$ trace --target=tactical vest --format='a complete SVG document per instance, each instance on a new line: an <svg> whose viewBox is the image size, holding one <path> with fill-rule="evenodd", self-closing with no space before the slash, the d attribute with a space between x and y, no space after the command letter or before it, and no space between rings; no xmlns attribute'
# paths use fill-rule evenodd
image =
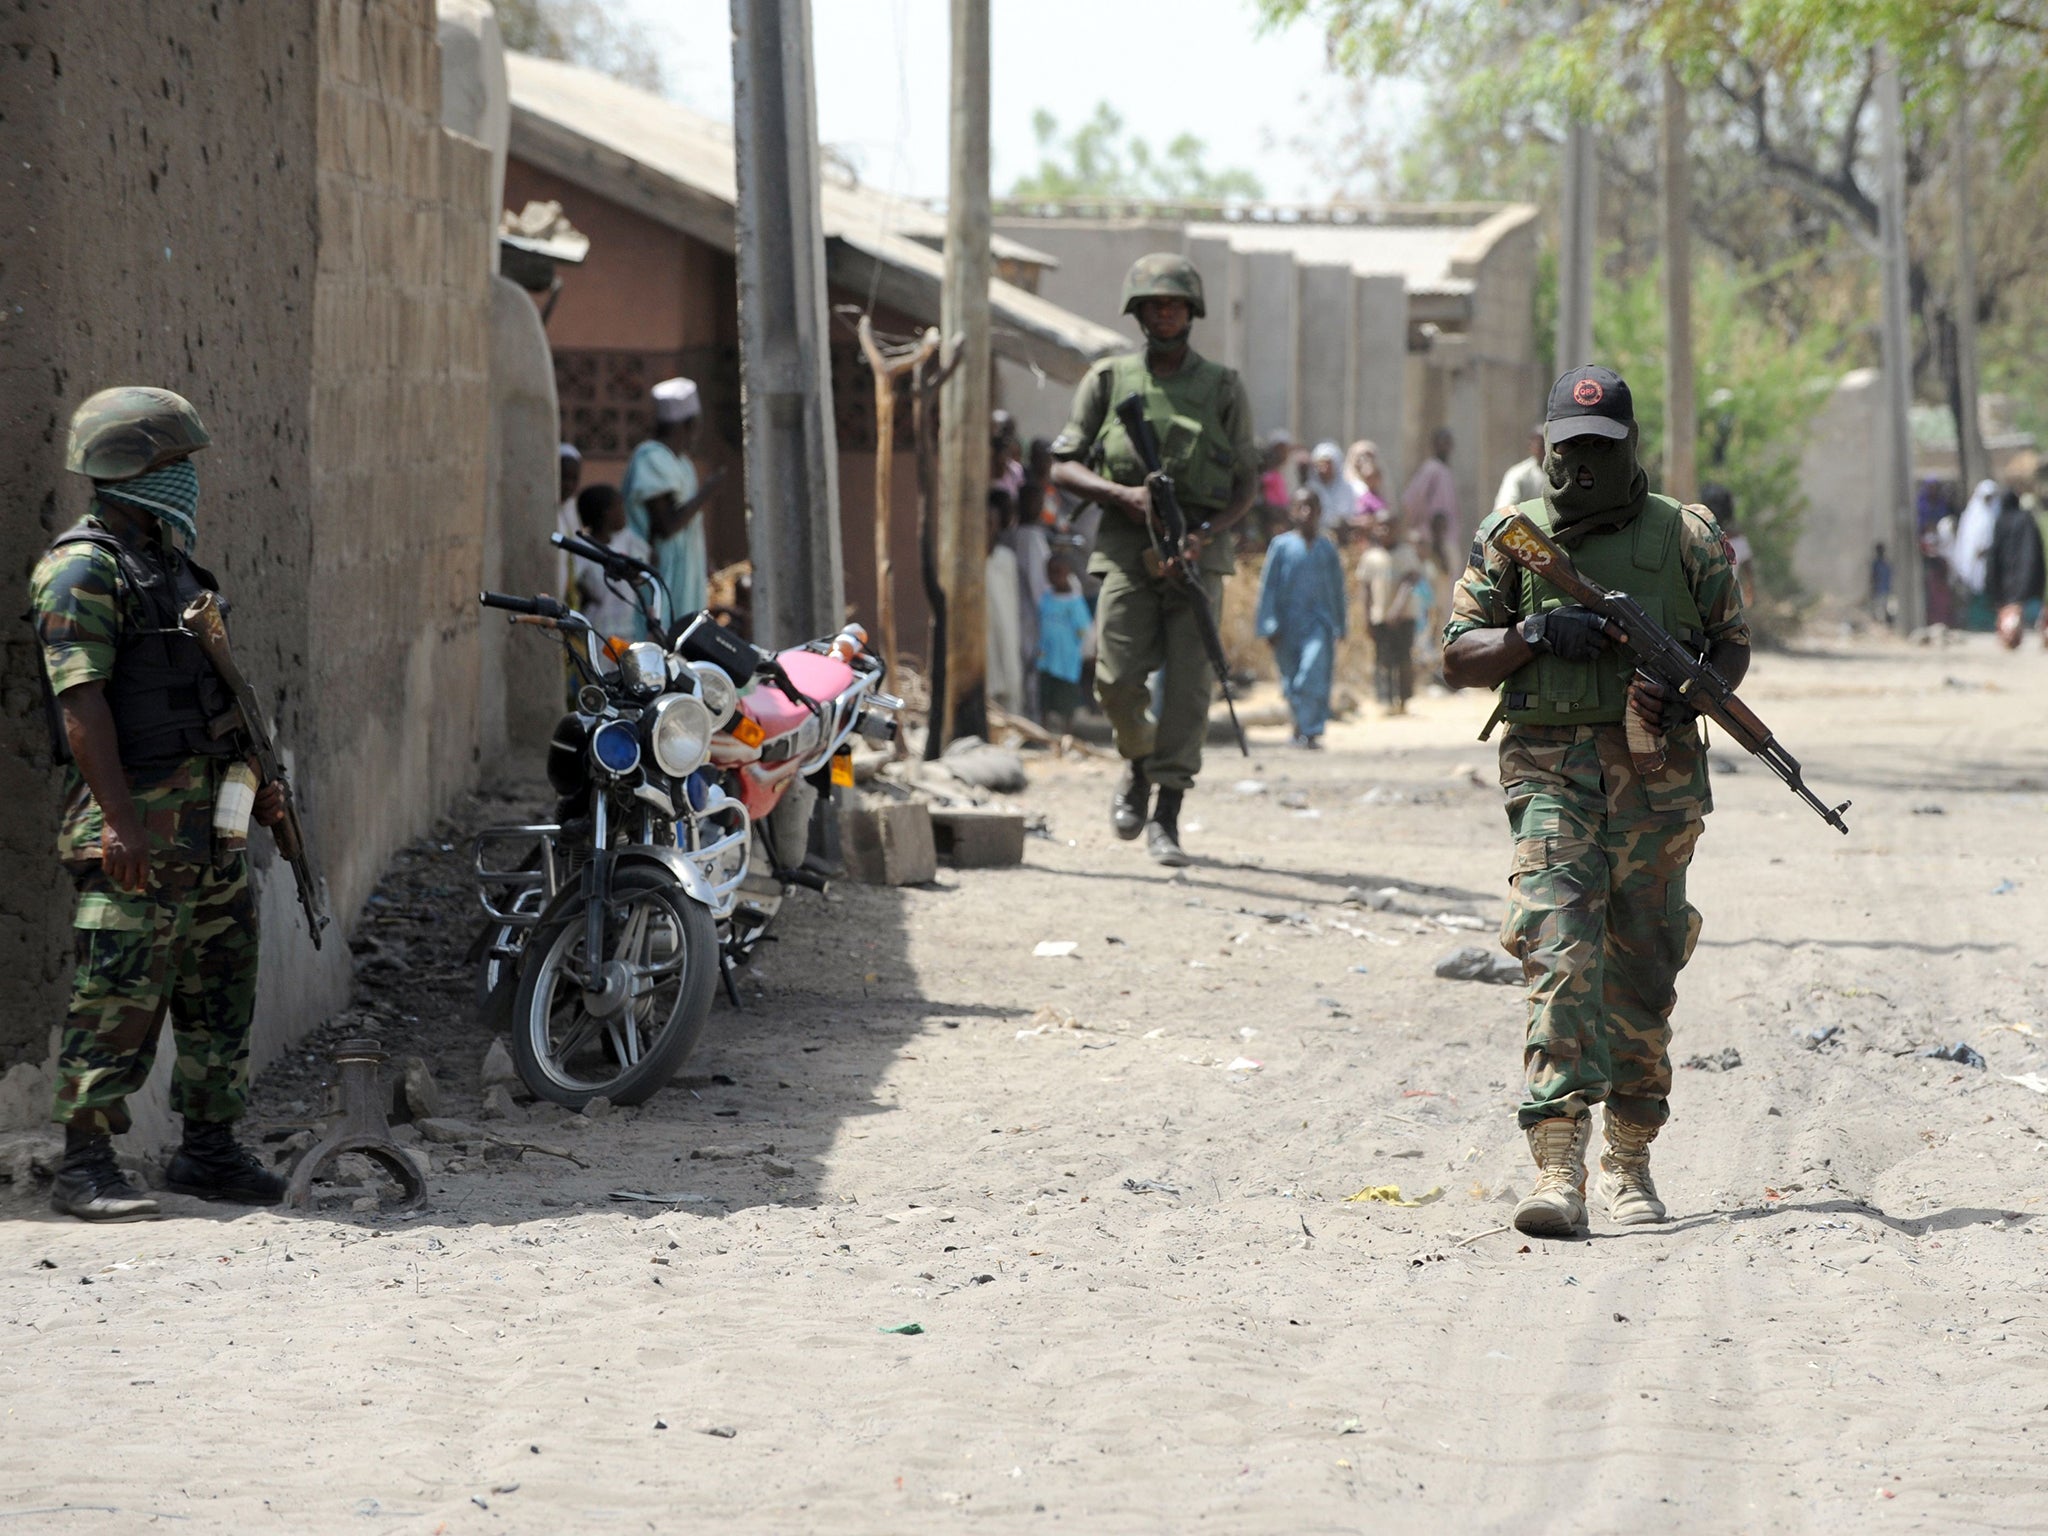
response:
<svg viewBox="0 0 2048 1536"><path fill-rule="evenodd" d="M203 591L218 591L217 578L174 550L128 544L110 532L82 522L57 537L52 547L84 542L106 550L116 558L121 584L137 597L146 621L139 630L128 627L126 604L117 590L116 611L121 619L113 671L104 693L115 727L120 759L124 767L161 767L195 756L229 757L235 754L233 741L212 735L208 726L231 708L233 700L195 639L180 627L183 608ZM44 685L55 761L70 762L71 754L45 670Z"/></svg>
<svg viewBox="0 0 2048 1536"><path fill-rule="evenodd" d="M1697 652L1705 648L1704 622L1685 575L1678 545L1684 513L1674 499L1652 494L1641 513L1622 527L1593 533L1567 546L1574 566L1593 584L1633 596L1656 623ZM1502 684L1502 718L1513 724L1570 725L1621 722L1633 664L1623 649L1611 645L1591 662L1572 662L1548 653L1538 654ZM1520 565L1514 565L1514 607L1518 618L1570 605L1573 600ZM1547 534L1553 530L1548 504L1539 498L1516 507Z"/></svg>
<svg viewBox="0 0 2048 1536"><path fill-rule="evenodd" d="M1235 454L1221 413L1229 396L1230 369L1197 355L1166 381L1152 375L1142 351L1114 357L1109 370L1112 407L1135 392L1143 398L1145 415L1159 439L1162 466L1174 481L1183 508L1217 512L1230 505ZM1103 474L1119 483L1134 486L1144 481L1146 470L1120 421L1111 413L1095 444Z"/></svg>

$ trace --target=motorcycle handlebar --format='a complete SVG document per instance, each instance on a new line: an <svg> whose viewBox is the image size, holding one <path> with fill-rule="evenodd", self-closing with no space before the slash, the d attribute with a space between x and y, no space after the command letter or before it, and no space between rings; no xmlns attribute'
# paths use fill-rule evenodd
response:
<svg viewBox="0 0 2048 1536"><path fill-rule="evenodd" d="M565 535L558 532L550 535L550 541L554 546L598 565L612 575L629 574L660 575L654 567L632 556L597 544L578 535Z"/></svg>
<svg viewBox="0 0 2048 1536"><path fill-rule="evenodd" d="M485 590L480 595L479 601L482 606L496 608L517 614L532 615L555 619L567 617L571 610L559 601L547 596L524 598Z"/></svg>

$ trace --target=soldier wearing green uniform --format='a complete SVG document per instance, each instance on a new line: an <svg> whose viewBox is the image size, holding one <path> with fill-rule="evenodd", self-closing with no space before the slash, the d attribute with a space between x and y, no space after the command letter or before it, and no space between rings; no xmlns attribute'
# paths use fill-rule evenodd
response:
<svg viewBox="0 0 2048 1536"><path fill-rule="evenodd" d="M75 979L58 1054L54 1119L65 1127L65 1155L52 1195L53 1209L91 1221L126 1220L156 1215L158 1205L128 1182L115 1160L110 1137L130 1128L126 1101L149 1076L162 1019L168 1011L177 1047L170 1102L184 1119L183 1143L166 1170L169 1188L207 1198L273 1205L286 1184L232 1137L232 1124L243 1113L258 954L256 916L243 849L231 823L216 831L216 798L239 758L210 728L232 701L194 639L179 628L184 605L218 583L187 556L196 538L199 484L190 456L211 441L190 403L171 391L131 386L101 391L73 416L65 467L92 480L95 494L87 517L57 538L32 573L32 615L48 689L53 754L66 770L57 853L75 883ZM255 820L273 826L285 812L281 787L264 784L255 796Z"/></svg>
<svg viewBox="0 0 2048 1536"><path fill-rule="evenodd" d="M1124 282L1122 313L1135 316L1146 342L1142 350L1096 362L1076 391L1070 420L1053 444L1054 484L1105 509L1089 572L1101 578L1095 695L1114 729L1116 746L1126 765L1112 800L1112 828L1126 841L1144 834L1151 858L1173 868L1189 862L1179 843L1178 811L1200 768L1214 680L1188 590L1162 571L1147 530L1151 512L1144 465L1113 411L1117 403L1136 393L1160 441L1163 469L1171 476L1190 525L1184 552L1190 567L1199 572L1212 609L1220 612L1222 581L1235 569L1230 530L1253 504L1259 471L1248 397L1236 372L1196 354L1189 342L1192 321L1206 314L1200 275L1186 258L1162 252L1135 261ZM1162 701L1155 719L1149 683L1153 672L1162 672Z"/></svg>
<svg viewBox="0 0 2048 1536"><path fill-rule="evenodd" d="M1749 666L1749 635L1725 538L1707 510L1648 493L1627 384L1613 371L1589 366L1565 374L1552 389L1545 430L1547 490L1542 498L1497 511L1478 531L1445 631L1445 676L1452 686L1499 687L1506 730L1499 763L1514 846L1502 943L1523 965L1528 995L1524 1098L1519 1113L1540 1178L1512 1218L1520 1232L1549 1237L1586 1231L1586 1163L1593 1105L1605 1104L1601 1186L1611 1219L1624 1226L1666 1219L1649 1170L1649 1146L1668 1117L1670 1024L1677 976L1697 944L1700 916L1686 901L1686 871L1711 804L1706 757L1697 724L1670 688L1632 669L1607 622L1508 560L1489 541L1498 524L1518 510L1557 540L1589 581L1634 596L1650 616L1737 685ZM1630 755L1622 721L1629 710L1666 739L1663 766L1646 773Z"/></svg>

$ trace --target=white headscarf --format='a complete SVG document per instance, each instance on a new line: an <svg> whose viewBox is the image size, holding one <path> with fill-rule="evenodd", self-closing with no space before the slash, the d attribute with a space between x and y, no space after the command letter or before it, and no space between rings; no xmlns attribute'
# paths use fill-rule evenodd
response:
<svg viewBox="0 0 2048 1536"><path fill-rule="evenodd" d="M1973 593L1983 593L1986 584L1988 557L1997 518L1998 488L1995 482L1987 478L1979 483L1959 519L1956 528L1952 567L1957 579Z"/></svg>

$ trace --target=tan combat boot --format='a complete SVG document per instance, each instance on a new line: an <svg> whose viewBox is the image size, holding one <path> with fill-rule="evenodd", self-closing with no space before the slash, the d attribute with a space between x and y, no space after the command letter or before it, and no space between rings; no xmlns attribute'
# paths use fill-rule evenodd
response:
<svg viewBox="0 0 2048 1536"><path fill-rule="evenodd" d="M1590 1137L1590 1117L1547 1119L1526 1130L1529 1146L1541 1175L1535 1188L1516 1207L1512 1217L1515 1229L1530 1236L1563 1237L1584 1235L1588 1229L1585 1201L1586 1166L1585 1157Z"/></svg>
<svg viewBox="0 0 2048 1536"><path fill-rule="evenodd" d="M1618 1225L1656 1224L1667 1220L1666 1207L1658 1197L1649 1167L1649 1147L1659 1131L1657 1127L1643 1126L1618 1118L1609 1108L1604 1115L1605 1149L1601 1158L1600 1191L1606 1202L1610 1219Z"/></svg>

